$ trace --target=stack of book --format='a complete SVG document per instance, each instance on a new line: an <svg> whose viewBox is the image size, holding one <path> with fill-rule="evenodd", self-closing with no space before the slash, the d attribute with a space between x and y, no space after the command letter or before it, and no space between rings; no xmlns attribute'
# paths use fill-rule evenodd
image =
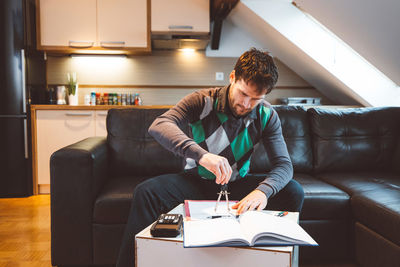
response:
<svg viewBox="0 0 400 267"><path fill-rule="evenodd" d="M184 247L234 246L290 246L294 245L307 246L316 246L318 245L312 237L294 221L284 217L275 216L280 212L253 211L248 211L239 216L225 206L225 210L214 211L215 201L185 201L185 205L186 219L184 223Z"/></svg>

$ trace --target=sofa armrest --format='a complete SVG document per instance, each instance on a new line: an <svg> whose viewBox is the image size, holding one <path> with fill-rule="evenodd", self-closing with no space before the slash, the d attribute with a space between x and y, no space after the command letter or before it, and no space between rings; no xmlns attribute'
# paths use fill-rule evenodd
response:
<svg viewBox="0 0 400 267"><path fill-rule="evenodd" d="M92 231L92 226L93 208L95 199L107 178L108 151L105 137L91 137L61 149L53 153L50 160L51 190L51 251L52 265L69 264L91 264L93 260Z"/></svg>

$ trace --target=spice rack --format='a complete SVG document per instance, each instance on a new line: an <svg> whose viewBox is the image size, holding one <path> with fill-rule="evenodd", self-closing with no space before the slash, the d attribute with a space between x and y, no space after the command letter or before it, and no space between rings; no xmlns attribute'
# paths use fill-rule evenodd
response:
<svg viewBox="0 0 400 267"><path fill-rule="evenodd" d="M85 105L89 105L93 106L98 105L116 105L120 106L133 105L142 105L142 100L139 94L137 93L107 93L91 92L91 94L89 95L85 95L84 102Z"/></svg>

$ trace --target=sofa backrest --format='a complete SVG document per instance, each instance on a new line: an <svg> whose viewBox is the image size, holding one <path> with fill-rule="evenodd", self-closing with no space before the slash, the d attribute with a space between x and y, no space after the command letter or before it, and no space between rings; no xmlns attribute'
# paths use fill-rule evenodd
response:
<svg viewBox="0 0 400 267"><path fill-rule="evenodd" d="M311 146L310 132L306 109L300 106L274 106L274 108L277 112L281 121L282 131L295 172L309 173L312 172L313 165L312 167L313 158ZM261 141L256 147L251 159L250 170L251 173L265 173L271 169L271 165L262 143Z"/></svg>
<svg viewBox="0 0 400 267"><path fill-rule="evenodd" d="M311 108L307 110L300 106L273 106L280 118L284 137L295 172L305 173L331 171L391 170L400 171L400 108L373 108L337 109ZM108 143L110 154L110 170L115 176L128 175L146 175L151 176L182 171L183 159L174 155L156 142L148 133L148 128L156 117L164 113L168 109L141 109L135 108L133 109L113 109L109 111L107 118ZM251 159L250 173L265 173L271 169L271 165L263 145L259 142Z"/></svg>
<svg viewBox="0 0 400 267"><path fill-rule="evenodd" d="M147 176L154 176L169 173L176 173L182 171L183 160L164 148L148 134L148 128L156 117L168 110L166 109L156 109L134 108L132 109L113 109L109 110L107 118L107 140L109 149L110 161L110 170L114 176L140 175Z"/></svg>
<svg viewBox="0 0 400 267"><path fill-rule="evenodd" d="M377 170L390 171L392 168L392 158L396 147L399 134L399 128L400 108L387 107L385 108L365 108L343 109L332 109L312 108L307 111L309 115L311 130L315 172L334 171L362 171Z"/></svg>

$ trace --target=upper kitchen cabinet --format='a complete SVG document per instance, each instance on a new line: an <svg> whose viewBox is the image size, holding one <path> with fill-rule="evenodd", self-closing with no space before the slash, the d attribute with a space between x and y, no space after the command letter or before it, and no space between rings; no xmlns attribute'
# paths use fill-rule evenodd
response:
<svg viewBox="0 0 400 267"><path fill-rule="evenodd" d="M98 39L100 46L104 48L127 47L134 47L147 48L148 42L147 11L147 1L139 0L97 0L98 28Z"/></svg>
<svg viewBox="0 0 400 267"><path fill-rule="evenodd" d="M40 45L46 48L54 48L54 46L75 47L91 47L95 45L96 39L96 0L41 0L40 3L40 24Z"/></svg>
<svg viewBox="0 0 400 267"><path fill-rule="evenodd" d="M209 0L152 0L151 23L151 30L153 34L169 32L177 32L175 33L184 32L209 33L210 29L210 17L209 13L210 11Z"/></svg>
<svg viewBox="0 0 400 267"><path fill-rule="evenodd" d="M38 24L38 34L37 43L38 49L50 52L65 53L108 54L108 53L119 54L123 53L128 54L150 52L150 0L37 0Z"/></svg>

